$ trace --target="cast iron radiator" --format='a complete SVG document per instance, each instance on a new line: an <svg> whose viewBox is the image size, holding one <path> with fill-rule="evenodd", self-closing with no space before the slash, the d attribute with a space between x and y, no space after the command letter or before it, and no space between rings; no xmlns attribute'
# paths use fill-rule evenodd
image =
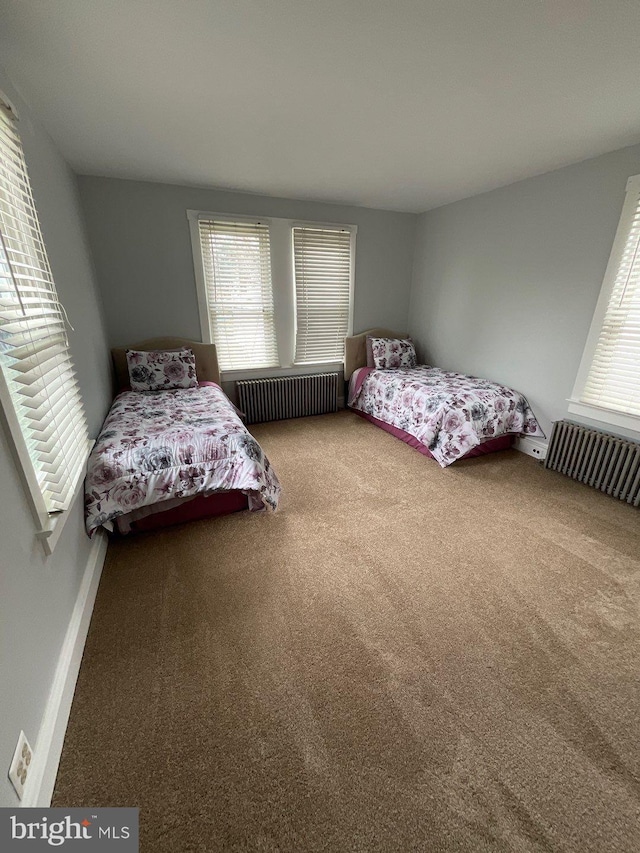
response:
<svg viewBox="0 0 640 853"><path fill-rule="evenodd" d="M554 425L545 462L546 468L555 470L635 506L640 506L640 444L567 421L557 421Z"/></svg>
<svg viewBox="0 0 640 853"><path fill-rule="evenodd" d="M246 414L246 420L248 424L313 415L338 411L338 373L325 373L313 375L284 377L239 381L236 384L240 409Z"/></svg>

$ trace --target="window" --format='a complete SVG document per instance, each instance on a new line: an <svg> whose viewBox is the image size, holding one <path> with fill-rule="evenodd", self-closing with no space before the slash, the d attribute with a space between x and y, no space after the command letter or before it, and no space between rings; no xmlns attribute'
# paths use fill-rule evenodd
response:
<svg viewBox="0 0 640 853"><path fill-rule="evenodd" d="M625 202L585 350L569 410L615 425L640 431L640 175L628 180Z"/></svg>
<svg viewBox="0 0 640 853"><path fill-rule="evenodd" d="M291 374L336 368L343 359L345 335L351 334L356 227L351 225L305 222L280 218L246 217L198 211L186 211L190 222L198 300L203 339L216 344L221 368L227 380L244 376L276 375L281 371Z"/></svg>
<svg viewBox="0 0 640 853"><path fill-rule="evenodd" d="M272 367L278 365L278 359L275 332L271 271L270 238L268 225L258 222L239 222L199 219L199 231L210 337L216 344L219 363L222 370L240 369L254 367Z"/></svg>
<svg viewBox="0 0 640 853"><path fill-rule="evenodd" d="M296 338L295 363L312 363L342 360L344 353L344 339L349 329L352 273L351 269L352 251L352 234L347 230L306 227L293 227L293 242L296 308Z"/></svg>
<svg viewBox="0 0 640 853"><path fill-rule="evenodd" d="M45 532L52 515L68 508L83 474L89 451L88 431L66 331L66 315L58 298L40 228L15 117L8 108L2 108L0 116L0 401L29 489L36 513Z"/></svg>

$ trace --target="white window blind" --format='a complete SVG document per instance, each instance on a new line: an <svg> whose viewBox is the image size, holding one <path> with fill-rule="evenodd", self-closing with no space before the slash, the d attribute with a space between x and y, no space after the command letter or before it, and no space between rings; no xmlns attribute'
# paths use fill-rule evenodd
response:
<svg viewBox="0 0 640 853"><path fill-rule="evenodd" d="M295 363L311 363L341 361L344 355L344 338L349 333L353 266L352 253L353 235L350 230L313 227L293 227L293 241L296 307L296 330Z"/></svg>
<svg viewBox="0 0 640 853"><path fill-rule="evenodd" d="M629 183L627 196L607 273L610 278L611 291L592 359L580 400L585 403L633 415L640 416L640 178L633 178Z"/></svg>
<svg viewBox="0 0 640 853"><path fill-rule="evenodd" d="M39 491L38 510L49 513L67 509L85 466L89 450L88 431L66 332L66 316L58 298L40 228L20 139L13 119L0 110L0 362L1 370L0 397L28 482L37 485Z"/></svg>
<svg viewBox="0 0 640 853"><path fill-rule="evenodd" d="M216 346L219 363L222 370L229 370L279 366L275 332L271 268L269 227L265 223L239 222L199 219L199 229L201 253L211 336Z"/></svg>

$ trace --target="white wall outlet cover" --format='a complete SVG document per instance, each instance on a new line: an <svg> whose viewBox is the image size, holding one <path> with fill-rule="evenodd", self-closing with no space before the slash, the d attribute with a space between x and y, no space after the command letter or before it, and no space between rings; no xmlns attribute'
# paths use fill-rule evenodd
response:
<svg viewBox="0 0 640 853"><path fill-rule="evenodd" d="M547 442L529 437L520 437L516 440L515 447L516 449L541 461L546 458L548 446Z"/></svg>
<svg viewBox="0 0 640 853"><path fill-rule="evenodd" d="M24 794L24 790L33 759L33 751L26 738L25 734L21 731L8 774L19 798L22 799Z"/></svg>

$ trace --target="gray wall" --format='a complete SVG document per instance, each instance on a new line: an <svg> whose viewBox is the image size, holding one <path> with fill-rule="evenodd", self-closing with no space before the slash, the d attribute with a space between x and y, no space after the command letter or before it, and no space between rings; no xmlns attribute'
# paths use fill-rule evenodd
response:
<svg viewBox="0 0 640 853"><path fill-rule="evenodd" d="M419 342L428 361L443 367L486 377L512 385L527 396L548 435L552 420L567 416L567 399L571 394L623 204L627 177L640 173L640 145L623 149L422 214L418 221L408 329Z"/></svg>
<svg viewBox="0 0 640 853"><path fill-rule="evenodd" d="M86 176L78 179L99 285L103 295L110 345L125 345L139 339L159 335L173 335L201 339L190 237L186 209L355 224L359 227L357 237L354 330L359 331L375 325L404 329L407 319L411 278L416 215L222 191Z"/></svg>
<svg viewBox="0 0 640 853"><path fill-rule="evenodd" d="M4 429L0 426L0 764L0 806L14 806L18 801L6 775L21 728L34 748L58 658L90 550L80 509L68 520L52 557L45 558L41 544L34 539L34 522ZM41 224L59 294L76 329L70 339L93 436L101 423L110 399L110 382L104 326L80 212L76 179L12 87L4 72L0 69L0 88L13 102L20 114L20 127Z"/></svg>

